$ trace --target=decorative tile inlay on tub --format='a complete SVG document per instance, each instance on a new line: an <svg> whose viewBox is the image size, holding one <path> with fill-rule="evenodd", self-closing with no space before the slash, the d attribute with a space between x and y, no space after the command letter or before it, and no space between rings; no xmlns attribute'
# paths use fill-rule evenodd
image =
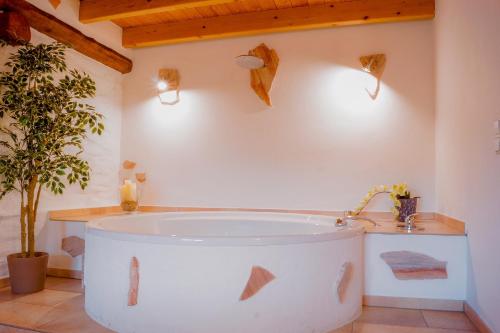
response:
<svg viewBox="0 0 500 333"><path fill-rule="evenodd" d="M128 296L128 306L133 306L137 304L138 295L139 281L139 264L138 260L135 256L131 258L130 269L130 284Z"/></svg>
<svg viewBox="0 0 500 333"><path fill-rule="evenodd" d="M79 237L75 236L70 236L63 239L62 238L61 249L68 253L73 257L84 254L85 246L85 240Z"/></svg>
<svg viewBox="0 0 500 333"><path fill-rule="evenodd" d="M336 284L336 290L339 302L343 304L344 297L349 283L352 277L352 270L353 272L352 263L350 262L345 262L341 267L337 277Z"/></svg>
<svg viewBox="0 0 500 333"><path fill-rule="evenodd" d="M448 279L446 267L447 262L438 260L425 254L408 251L395 251L389 252L381 253L380 257L389 265L397 279L402 280L412 280L435 279Z"/></svg>
<svg viewBox="0 0 500 333"><path fill-rule="evenodd" d="M275 276L267 270L259 266L253 266L252 269L251 274L243 291L240 297L240 301L246 300L256 294L258 291L275 278Z"/></svg>

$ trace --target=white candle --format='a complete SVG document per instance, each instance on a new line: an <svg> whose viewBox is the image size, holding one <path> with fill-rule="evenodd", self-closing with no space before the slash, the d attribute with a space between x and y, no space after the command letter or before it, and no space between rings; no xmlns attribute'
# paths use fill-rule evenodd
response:
<svg viewBox="0 0 500 333"><path fill-rule="evenodd" d="M128 179L124 181L124 185L121 186L120 190L121 196L121 200L122 202L129 201L137 201L137 197L136 184L130 180L129 181Z"/></svg>

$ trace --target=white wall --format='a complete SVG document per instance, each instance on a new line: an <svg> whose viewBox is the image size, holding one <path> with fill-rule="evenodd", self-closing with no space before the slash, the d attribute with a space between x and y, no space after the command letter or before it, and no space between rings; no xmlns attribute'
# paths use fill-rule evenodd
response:
<svg viewBox="0 0 500 333"><path fill-rule="evenodd" d="M134 70L125 78L122 147L122 159L134 159L149 175L143 202L152 204L182 206L207 206L342 210L354 207L371 186L407 181L416 195L422 196L421 210L434 211L434 62L432 21L318 30L193 43L136 50L134 54ZM280 60L280 65L271 95L274 107L268 110L249 87L249 72L235 65L234 58L262 42L277 50ZM159 68L178 67L181 77L181 102L175 106L161 105L156 94L154 82ZM374 78L360 70L359 56L377 52L385 52L388 61L379 97L374 102L364 90L375 86ZM389 210L390 202L382 198L372 210Z"/></svg>
<svg viewBox="0 0 500 333"><path fill-rule="evenodd" d="M97 111L105 114L106 131L101 137L91 136L87 142L84 157L90 163L92 170L91 181L87 189L83 191L76 185L68 188L63 196L56 197L47 193L43 193L40 206L40 212L37 225L39 234L38 241L38 249L45 249L49 248L55 251L61 244L50 244L47 221L47 210L109 205L117 203L118 174L120 161L120 148L122 97L122 81L123 75L75 51L69 50L67 54L67 61L69 68L74 68L89 73L96 82L97 92L96 98L91 101ZM13 193L0 201L0 277L7 276L6 255L20 250L19 237L19 196ZM31 1L36 5L72 24L78 20L74 13L79 1L63 1L57 11L53 10L48 1ZM68 257L58 256L56 251L50 258L49 266L69 268L78 264L78 260L73 260ZM99 25L100 35L109 37L119 44L119 29L108 23ZM3 66L9 54L15 50L11 47L0 49L0 70L4 70ZM32 30L32 43L47 42L53 41L46 36ZM97 37L97 33L89 25L84 32L93 37ZM65 226L61 225L50 226L59 230Z"/></svg>
<svg viewBox="0 0 500 333"><path fill-rule="evenodd" d="M500 77L498 67L500 56L500 46L498 35L500 28L500 2L493 0L470 1L466 0L439 0L437 4L437 18L435 22L436 36L436 74L437 80L436 109L437 113L436 136L436 165L437 211L466 221L470 253L469 264L469 280L467 294L467 301L488 323L495 332L500 332L500 289L498 283L500 275L500 244L497 239L500 232L500 155L495 154L494 138L495 134L493 122L500 119L499 95L500 87Z"/></svg>

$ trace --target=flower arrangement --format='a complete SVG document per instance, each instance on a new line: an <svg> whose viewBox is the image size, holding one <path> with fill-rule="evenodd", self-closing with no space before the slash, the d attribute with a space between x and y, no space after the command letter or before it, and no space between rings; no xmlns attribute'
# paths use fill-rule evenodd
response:
<svg viewBox="0 0 500 333"><path fill-rule="evenodd" d="M391 186L383 185L376 186L369 191L368 192L358 205L353 212L353 215L359 215L373 198L378 195L382 193L387 193L393 203L393 207L390 211L397 217L401 217L401 199L411 199L411 194L406 183L399 183Z"/></svg>
<svg viewBox="0 0 500 333"><path fill-rule="evenodd" d="M406 183L402 183L398 184L392 185L392 189L389 195L389 196L392 201L394 205L394 206L391 210L394 215L397 216L400 214L401 202L400 198L401 199L408 199L411 197L411 193L409 192L408 187Z"/></svg>

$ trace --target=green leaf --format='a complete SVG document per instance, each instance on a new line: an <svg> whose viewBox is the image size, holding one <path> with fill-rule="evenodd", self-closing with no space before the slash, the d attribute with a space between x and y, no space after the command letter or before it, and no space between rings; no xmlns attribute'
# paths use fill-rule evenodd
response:
<svg viewBox="0 0 500 333"><path fill-rule="evenodd" d="M39 44L35 45L28 43L17 48L5 64L5 70L0 73L0 117L9 121L0 127L0 199L13 190L26 190L30 180L37 176L40 183L56 195L62 194L67 184L79 183L80 187L85 188L90 178L90 169L88 163L81 158L84 143L90 133L100 135L104 132L103 115L95 111L94 107L88 104L86 99L94 97L96 92L95 83L89 75L67 67L65 60L66 46L59 43Z"/></svg>

